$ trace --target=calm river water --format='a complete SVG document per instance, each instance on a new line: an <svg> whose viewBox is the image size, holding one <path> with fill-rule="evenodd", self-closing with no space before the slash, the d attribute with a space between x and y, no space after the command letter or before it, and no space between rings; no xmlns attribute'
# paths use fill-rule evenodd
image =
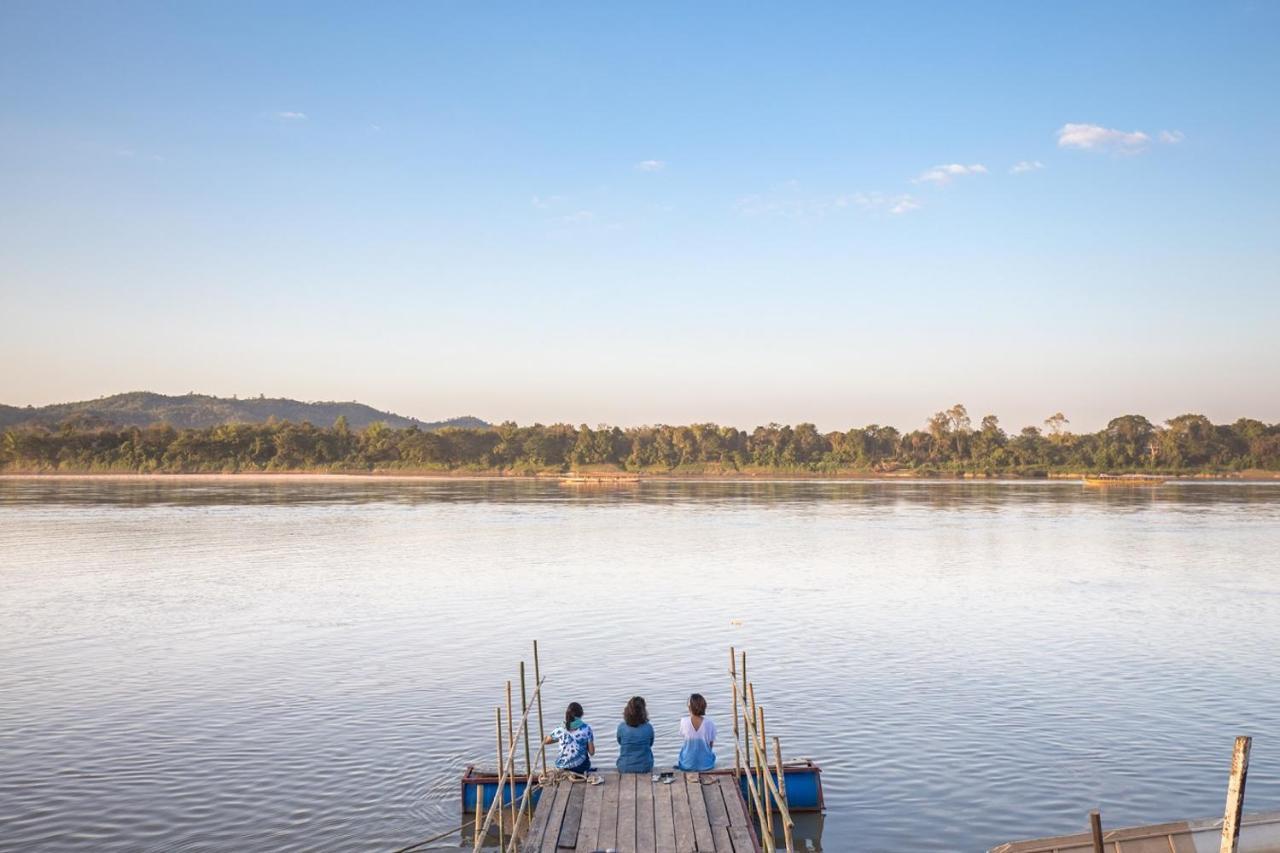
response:
<svg viewBox="0 0 1280 853"><path fill-rule="evenodd" d="M612 763L611 732L628 695L645 694L658 732L659 761L675 759L675 727L687 693L700 690L727 731L727 647L748 648L753 682L788 756L813 756L825 769L827 817L804 830L828 851L976 851L1012 839L1080 830L1095 806L1110 826L1221 814L1233 736L1256 736L1247 792L1249 810L1280 809L1280 486L1181 484L1134 492L1087 490L1075 483L651 483L607 492L528 482L291 482L0 481L0 848L16 850L391 850L459 825L458 776L470 761L493 762L493 709L533 637L542 641L549 720L569 699L580 700L602 737L598 762Z"/></svg>

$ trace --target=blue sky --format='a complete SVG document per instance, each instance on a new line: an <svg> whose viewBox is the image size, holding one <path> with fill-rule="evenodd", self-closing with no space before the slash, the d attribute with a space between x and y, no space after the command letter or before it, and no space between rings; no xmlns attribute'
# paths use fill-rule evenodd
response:
<svg viewBox="0 0 1280 853"><path fill-rule="evenodd" d="M360 400L429 419L467 412L495 420L635 423L812 421L827 429L877 422L909 427L958 400L1014 429L1062 409L1080 429L1132 410L1160 420L1186 411L1280 421L1280 205L1280 3L730 5L67 3L10 1L0 6L0 174L1 402L35 404L139 389Z"/></svg>

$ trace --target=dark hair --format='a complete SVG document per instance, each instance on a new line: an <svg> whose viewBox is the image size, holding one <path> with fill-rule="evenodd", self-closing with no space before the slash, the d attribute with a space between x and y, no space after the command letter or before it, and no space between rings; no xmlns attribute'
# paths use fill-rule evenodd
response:
<svg viewBox="0 0 1280 853"><path fill-rule="evenodd" d="M637 727L649 721L645 700L639 696L633 696L627 704L624 710L624 720L628 726Z"/></svg>
<svg viewBox="0 0 1280 853"><path fill-rule="evenodd" d="M584 716L584 708L577 702L572 702L568 704L565 714L565 727L569 728L575 719Z"/></svg>
<svg viewBox="0 0 1280 853"><path fill-rule="evenodd" d="M689 697L688 706L691 714L701 717L705 715L707 706L706 699L700 694L694 693Z"/></svg>

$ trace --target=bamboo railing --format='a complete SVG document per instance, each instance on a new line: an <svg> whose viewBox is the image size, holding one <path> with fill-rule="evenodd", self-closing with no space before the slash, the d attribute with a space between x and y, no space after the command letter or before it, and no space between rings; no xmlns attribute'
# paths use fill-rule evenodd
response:
<svg viewBox="0 0 1280 853"><path fill-rule="evenodd" d="M729 672L732 689L734 713L733 731L734 735L735 773L739 778L745 778L749 794L748 809L754 809L765 853L775 853L776 847L774 811L781 824L787 853L794 852L793 822L787 803L785 778L779 738L773 737L774 761L769 761L764 708L756 702L754 684L748 680L746 651L741 652L740 665L736 650L731 647Z"/></svg>

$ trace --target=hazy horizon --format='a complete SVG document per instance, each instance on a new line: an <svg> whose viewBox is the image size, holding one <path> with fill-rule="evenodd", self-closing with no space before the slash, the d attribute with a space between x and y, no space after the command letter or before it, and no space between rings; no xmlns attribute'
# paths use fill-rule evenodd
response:
<svg viewBox="0 0 1280 853"><path fill-rule="evenodd" d="M520 425L567 423L573 425L633 427L711 423L748 430L773 423L793 426L800 423L812 423L822 432L842 431L874 424L894 427L905 433L924 428L929 417L957 403L964 406L975 424L985 415L996 414L1005 432L1014 433L1026 426L1044 427L1046 418L1061 410L1068 418L1068 432L1091 433L1101 430L1110 419L1124 415L1144 415L1156 426L1181 414L1203 414L1216 424L1232 424L1240 418L1250 418L1270 423L1269 419L1247 413L1228 417L1216 417L1206 411L1183 409L1166 415L1140 411L1116 411L1097 423L1081 423L1060 408L1027 422L1013 422L1000 413L976 409L961 400L949 404L936 406L920 416L918 422L899 423L891 420L874 418L848 423L824 423L803 417L790 420L773 419L747 423L696 417L683 420L667 420L657 419L628 422L557 418L526 421L474 412L418 412L401 410L365 399L300 398L286 394L255 393L251 394L210 394L199 390L169 393L146 389L137 389L118 393L156 393L176 397L192 394L222 398L246 400L260 398L292 400L305 403L359 403L383 412L430 423L465 417L476 417L494 425L513 420ZM112 397L114 393L79 399L16 404L0 399L0 405L31 406L38 408L45 405L87 402Z"/></svg>
<svg viewBox="0 0 1280 853"><path fill-rule="evenodd" d="M880 423L911 430L956 401L1015 430L1062 410L1081 432L1131 412L1158 422L1185 412L1279 422L1280 216L1280 112L1274 108L1280 6L1242 2L1162 7L992 5L951 15L930 6L778 8L724 4L691 8L182 5L7 2L0 15L0 300L4 313L0 401L16 406L89 399L130 389L359 402L430 421L462 414L523 423L814 423L825 430Z"/></svg>

